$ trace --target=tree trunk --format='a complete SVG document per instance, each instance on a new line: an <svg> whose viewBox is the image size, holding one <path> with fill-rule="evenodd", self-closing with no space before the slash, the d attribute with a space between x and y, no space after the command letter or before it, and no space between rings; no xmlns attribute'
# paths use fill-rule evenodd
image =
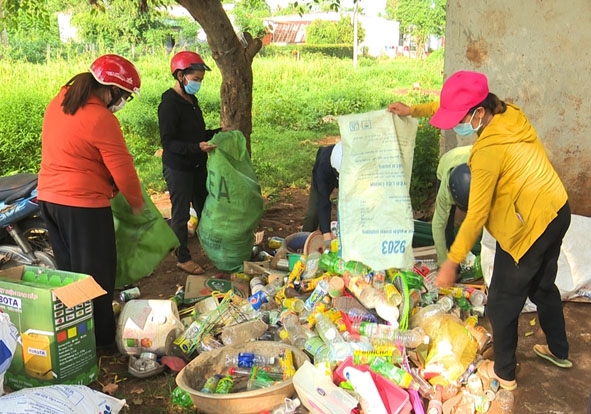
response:
<svg viewBox="0 0 591 414"><path fill-rule="evenodd" d="M176 0L178 4L186 8L204 30L214 59L222 75L221 96L221 111L220 118L222 126L239 130L246 136L247 146L250 153L250 137L252 130L252 88L253 84L252 63L254 57L262 47L261 39L253 39L250 34L244 33L244 44L237 36L220 0Z"/></svg>

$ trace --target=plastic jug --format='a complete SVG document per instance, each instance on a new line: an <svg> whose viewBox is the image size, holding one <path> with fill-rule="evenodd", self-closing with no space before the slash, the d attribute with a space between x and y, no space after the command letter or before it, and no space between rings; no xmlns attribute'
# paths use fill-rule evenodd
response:
<svg viewBox="0 0 591 414"><path fill-rule="evenodd" d="M131 300L125 304L117 322L116 342L120 353L127 355L139 355L143 352L152 352L160 356L165 355L168 348L174 339L182 333L184 328L179 316L176 304L170 300Z"/></svg>

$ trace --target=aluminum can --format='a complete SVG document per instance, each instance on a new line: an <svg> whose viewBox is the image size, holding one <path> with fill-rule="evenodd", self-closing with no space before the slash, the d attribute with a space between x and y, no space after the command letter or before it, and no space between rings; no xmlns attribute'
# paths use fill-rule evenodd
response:
<svg viewBox="0 0 591 414"><path fill-rule="evenodd" d="M120 293L120 299L122 302L126 302L133 299L139 298L141 295L140 291L138 287L136 287L129 289L125 290Z"/></svg>

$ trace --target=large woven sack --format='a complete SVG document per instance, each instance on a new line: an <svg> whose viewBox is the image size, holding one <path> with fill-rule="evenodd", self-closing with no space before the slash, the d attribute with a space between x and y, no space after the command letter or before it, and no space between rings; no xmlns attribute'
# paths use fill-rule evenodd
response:
<svg viewBox="0 0 591 414"><path fill-rule="evenodd" d="M244 135L239 131L229 131L216 134L209 143L218 147L210 153L207 163L208 175L208 193L197 231L201 245L208 257L219 270L230 273L240 271L244 261L250 259L255 237L254 233L263 214L263 200L260 187L247 149Z"/></svg>

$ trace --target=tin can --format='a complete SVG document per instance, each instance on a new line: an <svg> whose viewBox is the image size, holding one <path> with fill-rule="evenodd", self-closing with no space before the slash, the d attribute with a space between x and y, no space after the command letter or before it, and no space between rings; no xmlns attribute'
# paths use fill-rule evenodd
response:
<svg viewBox="0 0 591 414"><path fill-rule="evenodd" d="M129 289L125 290L120 293L120 299L122 302L126 302L133 299L139 298L141 295L140 291L138 287L136 287Z"/></svg>
<svg viewBox="0 0 591 414"><path fill-rule="evenodd" d="M276 236L271 236L268 241L268 245L270 249L278 249L283 245L284 239L280 237Z"/></svg>

